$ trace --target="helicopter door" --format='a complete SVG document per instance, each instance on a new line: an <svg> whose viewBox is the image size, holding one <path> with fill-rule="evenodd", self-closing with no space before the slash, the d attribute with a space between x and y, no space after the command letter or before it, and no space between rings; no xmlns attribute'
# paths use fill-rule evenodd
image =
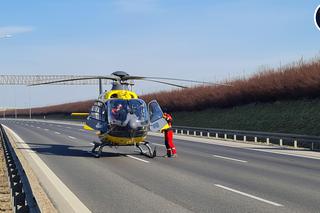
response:
<svg viewBox="0 0 320 213"><path fill-rule="evenodd" d="M96 101L91 108L89 116L87 118L86 124L90 127L96 130L105 132L107 129L106 114L105 105L104 103L100 101Z"/></svg>
<svg viewBox="0 0 320 213"><path fill-rule="evenodd" d="M167 123L165 119L163 117L163 113L160 106L159 105L155 99L148 104L149 113L150 117L150 129L153 133L154 132L161 130Z"/></svg>

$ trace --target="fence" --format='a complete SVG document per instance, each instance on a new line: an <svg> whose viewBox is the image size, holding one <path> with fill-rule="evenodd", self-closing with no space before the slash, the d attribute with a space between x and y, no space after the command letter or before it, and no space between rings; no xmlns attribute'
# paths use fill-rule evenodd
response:
<svg viewBox="0 0 320 213"><path fill-rule="evenodd" d="M173 128L176 134L193 136L211 138L222 140L238 141L249 142L254 142L258 143L259 142L269 144L276 144L280 146L291 146L295 148L307 148L314 151L320 151L320 136L313 136L292 134L278 133L263 132L251 131L231 130L208 128L189 127L183 126L174 126Z"/></svg>

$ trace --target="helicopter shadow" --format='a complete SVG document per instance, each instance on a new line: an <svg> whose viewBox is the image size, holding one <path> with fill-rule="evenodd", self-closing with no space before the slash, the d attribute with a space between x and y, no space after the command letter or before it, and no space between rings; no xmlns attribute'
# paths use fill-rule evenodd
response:
<svg viewBox="0 0 320 213"><path fill-rule="evenodd" d="M19 148L17 149L24 150L29 150L33 151L38 154L45 155L67 156L74 157L88 157L93 158L93 155L89 152L92 148L92 146L76 146L57 144L48 144L30 143L26 143L28 144L30 148ZM102 159L104 157L120 157L125 155L126 154L112 152L108 152L108 150L104 150L101 155Z"/></svg>

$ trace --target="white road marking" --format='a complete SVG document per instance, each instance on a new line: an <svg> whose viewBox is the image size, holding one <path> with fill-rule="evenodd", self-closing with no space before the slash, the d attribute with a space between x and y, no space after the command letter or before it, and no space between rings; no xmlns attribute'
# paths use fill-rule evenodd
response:
<svg viewBox="0 0 320 213"><path fill-rule="evenodd" d="M130 155L124 155L126 156L133 159L144 162L145 163L149 163L149 161L144 160Z"/></svg>
<svg viewBox="0 0 320 213"><path fill-rule="evenodd" d="M66 127L69 129L71 129L71 127Z"/></svg>
<svg viewBox="0 0 320 213"><path fill-rule="evenodd" d="M72 210L75 212L83 212L87 213L91 212L79 199L55 174L41 159L35 152L28 152L29 155L37 166L42 172L43 174L50 182L55 189L60 195L68 204L70 209L68 210ZM23 141L20 136L19 136L12 130L6 126L5 126L7 130L9 130L15 138L18 143L19 141L19 145L26 149L27 150L31 150L31 149L28 144Z"/></svg>
<svg viewBox="0 0 320 213"><path fill-rule="evenodd" d="M264 152L276 154L291 156L303 158L307 158L311 159L320 160L320 156L319 152L311 152L308 150L300 150L288 149L284 148L280 149L278 149L282 147L276 146L264 145L260 145L249 143L237 142L231 141L227 141L216 139L210 138L200 138L189 136L181 135L177 135L176 133L175 138L175 139L184 140L191 142L208 144L221 146L239 148L254 151ZM159 137L163 137L161 133L148 132L148 135L153 136Z"/></svg>
<svg viewBox="0 0 320 213"><path fill-rule="evenodd" d="M229 191L239 194L241 194L241 195L255 199L269 204L280 207L284 205L278 203L267 200L256 196L245 193L231 188L218 184L213 184L217 187L222 188Z"/></svg>
<svg viewBox="0 0 320 213"><path fill-rule="evenodd" d="M67 136L72 139L76 139L76 138L72 136Z"/></svg>
<svg viewBox="0 0 320 213"><path fill-rule="evenodd" d="M55 132L55 134L62 134L59 132Z"/></svg>
<svg viewBox="0 0 320 213"><path fill-rule="evenodd" d="M37 127L39 129L42 127Z"/></svg>
<svg viewBox="0 0 320 213"><path fill-rule="evenodd" d="M213 155L214 157L224 159L235 161L245 163L247 163L247 161L237 159L228 157L221 156L217 155Z"/></svg>
<svg viewBox="0 0 320 213"><path fill-rule="evenodd" d="M157 146L161 146L166 147L165 145L156 143L151 143Z"/></svg>
<svg viewBox="0 0 320 213"><path fill-rule="evenodd" d="M224 141L212 139L199 138L195 138L188 136L179 135L175 135L176 139L179 139L186 140L189 142L197 142L222 146L239 148L263 152L269 152L271 153L284 155L311 159L320 160L320 156L316 153L309 152L305 154L299 151L299 152L292 150L285 150L287 149L281 150L274 149L269 150L269 148L273 146L261 145L251 144L247 143L235 142ZM83 123L73 123L69 122L53 121L46 121L42 120L38 122L40 123L44 123L57 125L58 123L63 124L75 126L83 126ZM157 133L148 132L148 135L160 137L163 137L163 134ZM268 150L260 150L260 148L265 148ZM15 122L12 118L9 122ZM34 121L28 121L31 123L37 123ZM291 151L294 153L289 153L287 152ZM88 131L86 130L80 130L83 131ZM31 127L35 127L33 126L31 125ZM312 155L308 154L312 153ZM277 148L276 145L275 148Z"/></svg>
<svg viewBox="0 0 320 213"><path fill-rule="evenodd" d="M50 129L45 129L43 130L48 131Z"/></svg>
<svg viewBox="0 0 320 213"><path fill-rule="evenodd" d="M244 149L257 151L270 153L284 155L298 157L303 158L307 158L311 159L320 160L320 157L312 156L301 155L301 153L297 154L291 153L284 153L285 151L289 151L287 150L267 150L267 148L264 149L266 150L261 149L260 151L260 149L250 148L246 148Z"/></svg>

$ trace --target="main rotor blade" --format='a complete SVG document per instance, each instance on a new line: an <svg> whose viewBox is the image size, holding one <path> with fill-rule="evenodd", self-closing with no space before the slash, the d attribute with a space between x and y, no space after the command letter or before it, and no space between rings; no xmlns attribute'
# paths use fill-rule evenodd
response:
<svg viewBox="0 0 320 213"><path fill-rule="evenodd" d="M87 77L71 78L67 79L55 80L51 81L41 82L30 84L27 86L35 86L40 85L51 84L67 82L73 81L86 80L97 79L101 79L116 80L116 81L120 80L120 78L116 76L89 76Z"/></svg>
<svg viewBox="0 0 320 213"><path fill-rule="evenodd" d="M177 87L182 88L189 88L186 86L180 85L167 82L160 81L156 80L146 79L135 79L138 80L142 80L152 82L164 84Z"/></svg>
<svg viewBox="0 0 320 213"><path fill-rule="evenodd" d="M219 85L228 86L232 86L228 84L218 83L202 81L191 80L185 79L172 78L160 77L151 77L135 76L127 76L121 79L124 80L144 80L148 79L153 80L153 79L166 80L171 80L185 82L195 83L204 84ZM165 83L164 81L163 83Z"/></svg>

